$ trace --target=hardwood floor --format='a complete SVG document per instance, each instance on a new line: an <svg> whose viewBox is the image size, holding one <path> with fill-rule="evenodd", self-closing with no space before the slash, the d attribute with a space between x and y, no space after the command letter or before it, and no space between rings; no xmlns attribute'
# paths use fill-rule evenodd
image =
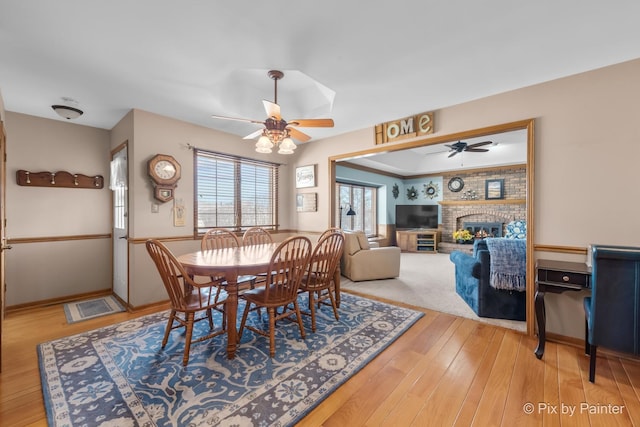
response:
<svg viewBox="0 0 640 427"><path fill-rule="evenodd" d="M298 426L526 426L589 426L640 426L640 362L606 355L598 357L595 385L588 382L588 359L580 348L548 342L543 360L537 360L533 353L537 341L518 332L423 309L425 316L388 348L318 406L300 422ZM121 313L70 325L66 323L62 305L48 307L8 314L3 325L3 364L0 376L0 426L46 426L36 348L37 343L82 332L150 313L160 308L131 313Z"/></svg>

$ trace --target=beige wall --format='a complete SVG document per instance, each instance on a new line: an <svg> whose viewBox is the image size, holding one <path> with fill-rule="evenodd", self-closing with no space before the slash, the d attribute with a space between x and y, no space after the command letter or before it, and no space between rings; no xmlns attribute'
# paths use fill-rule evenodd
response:
<svg viewBox="0 0 640 427"><path fill-rule="evenodd" d="M640 130L636 124L640 86L638 79L640 72L640 59L594 71L435 111L436 135L442 135L531 118L535 119L535 209L536 244L586 247L588 243L600 242L624 244L639 244L637 235L628 232L627 217L640 213L640 190L632 186L620 186L631 180L640 154ZM328 156L374 148L374 129L365 129L336 137L304 144L296 161L297 165L318 163L319 177L318 213L299 216L298 228L318 230L325 226L328 219ZM568 209L573 215L564 215Z"/></svg>
<svg viewBox="0 0 640 427"><path fill-rule="evenodd" d="M4 103L1 90L0 91L0 121L5 121L5 110Z"/></svg>
<svg viewBox="0 0 640 427"><path fill-rule="evenodd" d="M81 235L104 235L110 233L110 211L111 195L106 185L103 189L51 188L18 186L15 177L18 169L36 172L48 171L52 172L63 171L88 175L102 175L108 182L109 172L109 131L20 114L7 112L6 118L7 146L6 214L7 220L6 234L10 243L12 239L51 238L61 241L12 243L13 249L6 252L6 305L10 306L65 296L111 289L110 239L68 240Z"/></svg>
<svg viewBox="0 0 640 427"><path fill-rule="evenodd" d="M535 119L535 158L534 245L586 247L590 243L640 245L637 234L630 231L630 224L640 217L640 190L634 185L619 185L635 182L637 160L640 156L640 130L636 124L640 91L640 59L435 111L436 136L531 118ZM298 165L319 163L318 212L299 216L297 228L317 231L327 225L329 189L327 157L374 147L374 129L365 129L325 140L307 143L297 159ZM578 338L584 335L583 314L580 293L547 296L548 331ZM559 253L537 252L534 257L583 261L585 256Z"/></svg>
<svg viewBox="0 0 640 427"><path fill-rule="evenodd" d="M282 163L289 162L291 158L274 154L265 156L256 153L252 142L243 140L239 137L139 110L134 110L134 136L132 146L130 144L130 198L135 205L130 220L133 230L130 236L134 238L183 236L193 234L193 215L194 183L193 152L187 145L209 150ZM171 155L181 164L182 176L175 191L175 198L183 200L186 208L186 223L184 227L174 227L171 214L172 202L161 204L159 213L151 213L151 205L154 201L152 184L147 174L147 161L157 153ZM280 222L281 228L290 228L290 196L286 191L281 191L279 202L283 208ZM280 170L280 179L284 184L290 180L289 167L285 163Z"/></svg>
<svg viewBox="0 0 640 427"><path fill-rule="evenodd" d="M291 174L287 163L293 158L274 154L265 156L255 153L253 143L232 135L139 110L133 110L112 130L111 147L115 147L127 140L129 149L129 291L129 302L134 308L166 299L166 294L142 242L147 238L188 237L193 236L194 222L193 212L194 188L194 154L188 145L203 149L271 161L284 164L280 169L281 189L279 193L280 215L279 222L281 229L290 229L294 200L287 189ZM153 198L153 188L147 173L147 163L150 158L159 153L173 156L181 165L181 178L175 191L175 200L182 200L186 209L186 221L184 226L177 227L173 225L173 202L160 204L158 213L151 213L151 205L158 202ZM178 254L199 249L199 241L188 240L166 244Z"/></svg>

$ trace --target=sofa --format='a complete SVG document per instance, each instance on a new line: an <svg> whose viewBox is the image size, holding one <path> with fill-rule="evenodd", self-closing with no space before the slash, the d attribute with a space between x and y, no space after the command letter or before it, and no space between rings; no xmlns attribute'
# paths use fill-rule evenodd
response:
<svg viewBox="0 0 640 427"><path fill-rule="evenodd" d="M380 247L374 243L370 243L365 233L361 231L355 231L353 232L345 231L345 241L343 254L341 260L341 274L353 281L360 281L382 279L394 278L399 276L401 251L399 247L394 246L384 247Z"/></svg>
<svg viewBox="0 0 640 427"><path fill-rule="evenodd" d="M450 255L450 260L455 264L455 272L456 292L469 306L480 317L526 321L526 239L510 238L487 238L474 241L473 255L460 251L453 251Z"/></svg>

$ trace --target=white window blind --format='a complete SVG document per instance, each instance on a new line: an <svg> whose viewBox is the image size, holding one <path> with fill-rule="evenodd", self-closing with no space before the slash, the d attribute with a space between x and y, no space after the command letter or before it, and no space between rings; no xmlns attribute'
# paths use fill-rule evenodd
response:
<svg viewBox="0 0 640 427"><path fill-rule="evenodd" d="M196 224L196 233L200 234L213 227L224 227L238 231L253 226L259 226L272 229L277 228L278 164L264 162L196 149L196 196L195 200Z"/></svg>

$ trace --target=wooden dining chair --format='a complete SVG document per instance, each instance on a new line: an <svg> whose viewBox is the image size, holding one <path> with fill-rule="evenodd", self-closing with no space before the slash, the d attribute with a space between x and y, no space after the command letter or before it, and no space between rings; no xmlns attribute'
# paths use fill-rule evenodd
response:
<svg viewBox="0 0 640 427"><path fill-rule="evenodd" d="M275 356L275 328L277 320L287 318L295 314L302 338L306 338L297 298L298 289L309 263L312 245L308 238L301 236L295 236L287 239L277 246L271 258L269 265L266 286L247 291L243 295L246 303L241 322L239 337L241 338L245 327L250 330L261 335L269 337L271 358ZM269 322L269 331L263 331L246 323L249 312L259 309L261 307L267 308ZM284 310L280 313L275 310L282 306Z"/></svg>
<svg viewBox="0 0 640 427"><path fill-rule="evenodd" d="M344 248L344 233L339 229L331 229L323 233L317 243L313 251L307 272L303 278L300 287L300 292L308 292L308 302L309 312L302 311L302 314L311 315L312 331L316 332L316 303L319 309L321 305L329 305L332 307L336 320L339 320L334 285L334 276Z"/></svg>
<svg viewBox="0 0 640 427"><path fill-rule="evenodd" d="M242 244L245 246L273 243L273 239L270 233L265 229L261 227L251 227L246 230L243 235L242 240ZM266 273L264 274L258 274L256 277L256 282L259 286L266 282Z"/></svg>
<svg viewBox="0 0 640 427"><path fill-rule="evenodd" d="M203 236L201 242L201 251L219 249L234 247L239 247L241 244L239 238L231 230L223 228L214 228L208 230Z"/></svg>
<svg viewBox="0 0 640 427"><path fill-rule="evenodd" d="M333 278L331 285L331 289L335 295L336 305L339 309L341 301L340 291L341 291L340 285L341 285L341 255L337 263L336 267L334 271ZM323 232L319 237L318 242L328 235L335 233L339 233L344 237L344 232L342 228L338 227L330 227Z"/></svg>
<svg viewBox="0 0 640 427"><path fill-rule="evenodd" d="M208 230L203 236L201 242L201 251L218 249L235 248L242 246L240 240L233 231L225 228L214 228ZM253 275L242 275L237 278L239 296L245 290L254 288L256 283L257 277ZM211 281L216 283L219 293L227 284L223 275L218 277L210 277ZM224 307L222 307L223 317L223 327L226 328L226 317L224 314Z"/></svg>
<svg viewBox="0 0 640 427"><path fill-rule="evenodd" d="M245 246L261 244L273 243L273 239L270 233L265 229L261 227L251 227L244 232L242 239L242 244Z"/></svg>
<svg viewBox="0 0 640 427"><path fill-rule="evenodd" d="M318 242L324 238L325 236L336 233L342 234L344 237L344 233L342 229L338 227L330 227L324 231L320 236L318 239Z"/></svg>
<svg viewBox="0 0 640 427"><path fill-rule="evenodd" d="M167 247L157 240L150 239L145 242L147 250L157 268L170 299L170 313L162 344L162 349L166 347L171 330L183 327L185 328L185 340L183 362L183 367L188 365L191 343L200 342L224 333L224 327L218 330L214 329L212 310L224 306L226 299L226 292L219 293L215 282L198 283L188 276L179 262ZM202 320L208 320L210 333L192 340L194 324ZM204 311L204 315L199 314Z"/></svg>

